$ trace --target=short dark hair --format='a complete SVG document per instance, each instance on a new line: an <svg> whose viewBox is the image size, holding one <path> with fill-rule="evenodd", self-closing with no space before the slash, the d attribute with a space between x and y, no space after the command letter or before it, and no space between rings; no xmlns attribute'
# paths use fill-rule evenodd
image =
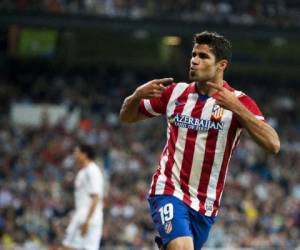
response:
<svg viewBox="0 0 300 250"><path fill-rule="evenodd" d="M206 31L199 33L195 34L194 39L194 43L197 44L205 44L209 46L214 54L217 62L223 59L226 59L229 63L231 62L232 52L232 47L230 41L228 40L223 36L215 32L211 32Z"/></svg>
<svg viewBox="0 0 300 250"><path fill-rule="evenodd" d="M82 152L87 155L87 156L90 160L94 160L96 155L95 152L94 148L90 145L85 143L79 143L78 147L80 150Z"/></svg>

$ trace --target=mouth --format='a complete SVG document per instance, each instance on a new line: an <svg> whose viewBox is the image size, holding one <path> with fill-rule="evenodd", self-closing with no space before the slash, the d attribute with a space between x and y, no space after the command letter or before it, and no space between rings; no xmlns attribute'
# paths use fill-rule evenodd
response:
<svg viewBox="0 0 300 250"><path fill-rule="evenodd" d="M196 72L194 69L190 68L189 72L189 76L193 78L194 76L195 78Z"/></svg>

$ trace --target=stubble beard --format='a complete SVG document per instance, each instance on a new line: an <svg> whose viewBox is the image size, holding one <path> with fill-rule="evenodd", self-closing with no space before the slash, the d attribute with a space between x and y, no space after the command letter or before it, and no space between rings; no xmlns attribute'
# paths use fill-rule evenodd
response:
<svg viewBox="0 0 300 250"><path fill-rule="evenodd" d="M208 80L206 79L205 79L197 74L195 71L190 71L189 74L189 80L193 82L195 81L196 82L205 82Z"/></svg>
<svg viewBox="0 0 300 250"><path fill-rule="evenodd" d="M189 80L192 81L197 81L198 79L197 74L196 76L196 72L192 71L190 71L189 74Z"/></svg>

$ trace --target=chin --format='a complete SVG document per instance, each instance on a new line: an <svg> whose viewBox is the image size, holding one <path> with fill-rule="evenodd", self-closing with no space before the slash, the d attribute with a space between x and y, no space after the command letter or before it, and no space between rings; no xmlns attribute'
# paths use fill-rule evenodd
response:
<svg viewBox="0 0 300 250"><path fill-rule="evenodd" d="M189 80L192 81L197 81L198 78L197 77L193 72L190 72L189 75Z"/></svg>
<svg viewBox="0 0 300 250"><path fill-rule="evenodd" d="M199 76L196 72L192 71L189 72L189 77L190 81L198 81L196 82L200 81L203 81L202 77Z"/></svg>
<svg viewBox="0 0 300 250"><path fill-rule="evenodd" d="M201 82L202 80L202 79L194 75L189 75L189 79L190 81Z"/></svg>

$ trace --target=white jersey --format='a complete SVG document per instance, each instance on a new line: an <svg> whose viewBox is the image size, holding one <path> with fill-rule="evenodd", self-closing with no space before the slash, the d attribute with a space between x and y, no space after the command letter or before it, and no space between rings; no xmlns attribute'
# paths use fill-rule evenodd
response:
<svg viewBox="0 0 300 250"><path fill-rule="evenodd" d="M94 162L90 162L87 166L81 169L78 173L75 180L75 209L76 209L75 213L81 215L83 220L85 220L89 210L91 206L92 199L91 198L91 194L99 194L100 200L92 216L90 223L93 224L102 224L102 211L103 207L102 203L103 197L103 176L99 166Z"/></svg>
<svg viewBox="0 0 300 250"><path fill-rule="evenodd" d="M102 201L103 199L103 176L101 171L99 167L93 161L85 167L80 170L77 175L75 181L75 212L72 217L71 221L68 227L63 241L63 245L67 247L76 249L93 250L98 250L102 233L103 215L102 209L103 209ZM100 200L90 220L87 234L84 236L81 235L80 227L86 220L92 201L91 194L99 194Z"/></svg>

